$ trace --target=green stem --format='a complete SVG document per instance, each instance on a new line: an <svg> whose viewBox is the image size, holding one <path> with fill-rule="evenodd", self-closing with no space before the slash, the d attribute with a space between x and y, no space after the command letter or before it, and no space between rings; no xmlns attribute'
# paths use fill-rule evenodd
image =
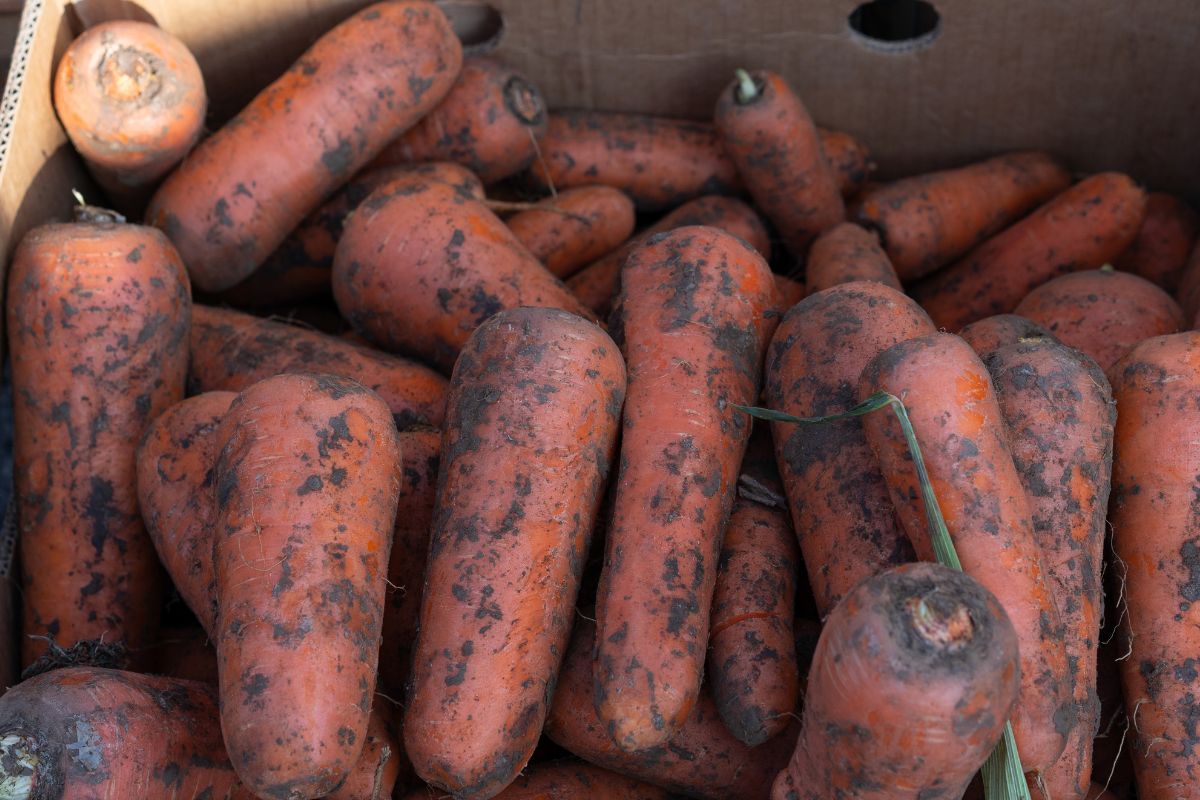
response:
<svg viewBox="0 0 1200 800"><path fill-rule="evenodd" d="M735 76L738 83L736 90L736 99L739 104L746 104L758 98L759 92L756 84L749 72L741 68L735 69Z"/></svg>

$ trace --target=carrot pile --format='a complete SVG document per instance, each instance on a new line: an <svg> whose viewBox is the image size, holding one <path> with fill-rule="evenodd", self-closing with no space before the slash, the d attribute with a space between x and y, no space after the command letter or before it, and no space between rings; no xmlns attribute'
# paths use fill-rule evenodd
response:
<svg viewBox="0 0 1200 800"><path fill-rule="evenodd" d="M437 3L382 0L334 27L236 116L201 139L206 103L199 68L183 43L147 22L97 25L66 50L55 81L55 107L71 140L123 216L87 205L24 236L8 270L6 321L12 363L24 679L0 697L0 793L3 797L553 799L961 798L1010 729L1023 789L1041 800L1200 798L1200 476L1193 444L1200 421L1200 222L1186 202L1113 172L1074 177L1057 157L1031 149L880 183L858 137L817 127L796 88L777 72L736 70L706 121L549 106L536 86L501 60L464 53Z"/></svg>

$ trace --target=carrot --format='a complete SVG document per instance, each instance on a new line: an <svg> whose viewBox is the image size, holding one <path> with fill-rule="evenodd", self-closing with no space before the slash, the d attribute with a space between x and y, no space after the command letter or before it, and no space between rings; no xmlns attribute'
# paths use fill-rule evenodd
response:
<svg viewBox="0 0 1200 800"><path fill-rule="evenodd" d="M742 463L740 491L734 502L718 561L712 609L707 676L722 720L735 737L753 747L784 731L799 702L799 680L793 626L795 583L798 556L785 505L772 500L782 492L767 427L755 430Z"/></svg>
<svg viewBox="0 0 1200 800"><path fill-rule="evenodd" d="M405 747L420 778L461 798L490 798L514 780L528 761L539 738L563 652L567 644L582 567L616 443L626 376L617 347L599 327L557 309L523 308L502 312L483 324L463 348L452 377L434 521L404 726Z"/></svg>
<svg viewBox="0 0 1200 800"><path fill-rule="evenodd" d="M347 779L335 790L326 796L326 800L390 800L402 770L402 763L405 758L395 725L390 704L385 700L377 699L372 708L360 757Z"/></svg>
<svg viewBox="0 0 1200 800"><path fill-rule="evenodd" d="M54 78L54 107L69 138L109 197L131 211L144 204L155 182L180 162L201 136L208 101L201 72L194 56L180 40L152 24L129 20L113 20L90 27L70 44L59 63Z"/></svg>
<svg viewBox="0 0 1200 800"><path fill-rule="evenodd" d="M860 142L848 133L818 128L823 153L831 168L838 183L840 192L844 198L857 196L867 185L876 167L867 148Z"/></svg>
<svg viewBox="0 0 1200 800"><path fill-rule="evenodd" d="M217 430L218 458L213 468L217 514L214 550L218 615L215 639L219 658L222 726L232 762L241 778L260 796L310 798L330 793L345 779L361 753L377 670L386 574L399 484L399 455L395 427L385 402L359 383L333 375L291 374L268 378L239 393Z"/></svg>
<svg viewBox="0 0 1200 800"><path fill-rule="evenodd" d="M1179 288L1175 295L1184 313L1185 319L1195 329L1197 318L1200 314L1200 239L1193 248L1181 276Z"/></svg>
<svg viewBox="0 0 1200 800"><path fill-rule="evenodd" d="M726 728L706 687L702 690L694 707L681 729L668 743L632 753L617 747L593 707L592 650L597 628L580 614L559 675L545 729L546 737L566 750L600 767L689 796L711 800L766 797L776 773L787 764L796 740L797 726L793 725L785 732L752 749L734 737Z"/></svg>
<svg viewBox="0 0 1200 800"><path fill-rule="evenodd" d="M774 277L776 288L777 304L781 310L785 311L803 299L806 294L806 287L803 282L775 273Z"/></svg>
<svg viewBox="0 0 1200 800"><path fill-rule="evenodd" d="M717 562L736 487L738 469L750 432L749 419L731 406L756 400L766 326L764 313L773 306L774 282L767 264L746 242L714 228L688 225L650 238L626 259L614 324L629 370L629 393L622 424L621 459L597 600L596 710L619 748L632 751L665 744L681 727L696 702L707 646Z"/></svg>
<svg viewBox="0 0 1200 800"><path fill-rule="evenodd" d="M988 315L1011 312L1028 292L1059 274L1100 267L1122 253L1134 238L1144 213L1145 193L1127 177L1118 173L1101 173L1084 180L1065 191L1021 221L982 243L959 261L911 287L911 293L939 326L953 331Z"/></svg>
<svg viewBox="0 0 1200 800"><path fill-rule="evenodd" d="M1135 274L1148 280L1170 293L1176 291L1190 252L1200 230L1200 216L1183 200L1167 193L1152 192L1147 195L1146 213L1134 242L1113 262L1117 269Z"/></svg>
<svg viewBox="0 0 1200 800"><path fill-rule="evenodd" d="M773 423L775 454L818 613L824 618L856 584L885 569L914 559L912 548L898 520L886 484L858 420L852 419L814 426ZM856 404L857 382L864 366L879 353L901 341L934 332L934 326L918 305L896 290L877 283L852 282L812 294L787 312L768 349L764 387L764 402L773 409L799 416L821 416L843 412Z"/></svg>
<svg viewBox="0 0 1200 800"><path fill-rule="evenodd" d="M514 234L481 202L467 198L441 183L420 183L383 186L361 205L347 224L335 257L333 283L337 305L356 330L386 350L416 355L449 374L460 349L478 326L501 310L529 306L557 308L591 318L589 311L522 246Z"/></svg>
<svg viewBox="0 0 1200 800"><path fill-rule="evenodd" d="M254 795L242 785L231 766L222 741L215 689L202 683L100 668L72 667L47 672L18 684L0 697L0 784L12 800L110 798L138 798L144 800L211 797L232 800L253 800Z"/></svg>
<svg viewBox="0 0 1200 800"><path fill-rule="evenodd" d="M994 386L984 365L962 338L939 333L912 338L884 350L865 367L859 382L861 399L880 389L901 398L905 403L948 529L964 570L996 596L1012 621L1021 645L1021 691L1012 724L1024 771L1044 771L1062 754L1066 734L1074 722L1074 706L1060 614L1033 530L1029 505L1008 445ZM898 422L891 415L873 414L862 418L867 438L877 455L899 517L921 560L934 560L917 476Z"/></svg>
<svg viewBox="0 0 1200 800"><path fill-rule="evenodd" d="M186 627L167 628L163 627L158 645L156 674L178 679L201 682L216 687L219 681L216 650L204 628ZM211 556L207 567L211 575Z"/></svg>
<svg viewBox="0 0 1200 800"><path fill-rule="evenodd" d="M200 144L156 192L147 211L147 220L166 231L180 251L197 288L216 292L233 286L250 275L323 200L377 155L385 145L431 110L450 89L461 65L461 48L446 17L435 5L417 0L384 0L367 7L323 35L284 75L268 87L223 128Z"/></svg>
<svg viewBox="0 0 1200 800"><path fill-rule="evenodd" d="M824 157L816 128L801 100L779 74L765 70L750 74L739 70L739 75L721 94L716 105L714 120L722 145L734 163L756 205L775 225L792 255L803 257L814 237L844 220L844 205L833 171Z"/></svg>
<svg viewBox="0 0 1200 800"><path fill-rule="evenodd" d="M964 327L959 334L985 362L990 354L1010 344L1015 344L1024 339L1037 338L1055 339L1053 335L1039 324L1016 314L1001 314L983 318Z"/></svg>
<svg viewBox="0 0 1200 800"><path fill-rule="evenodd" d="M604 185L569 189L538 204L537 208L517 213L505 221L507 225L521 243L552 273L561 278L567 277L586 265L616 249L632 234L635 222L634 207L629 197L619 190Z"/></svg>
<svg viewBox="0 0 1200 800"><path fill-rule="evenodd" d="M182 599L195 614L205 632L215 636L216 604L212 554L214 525L216 520L212 469L217 453L215 433L236 395L232 392L214 391L189 398L169 408L156 418L145 433L136 453L137 496L147 530L158 554Z"/></svg>
<svg viewBox="0 0 1200 800"><path fill-rule="evenodd" d="M402 698L412 659L412 646L416 638L431 527L435 509L435 495L442 435L438 429L403 430L399 434L402 457L402 480L397 509L395 530L388 571L387 597L383 620L379 683L382 691L396 698Z"/></svg>
<svg viewBox="0 0 1200 800"><path fill-rule="evenodd" d="M1122 583L1127 606L1122 625L1129 657L1120 662L1127 716L1131 721L1126 746L1132 752L1138 797L1200 798L1200 740L1196 728L1196 698L1200 696L1200 676L1195 665L1200 646L1200 590L1196 589L1200 566L1200 542L1196 530L1197 482L1193 442L1200 419L1200 333L1190 332L1143 340L1109 372L1118 409L1113 464L1113 501L1110 515L1118 581Z"/></svg>
<svg viewBox="0 0 1200 800"><path fill-rule="evenodd" d="M1038 785L1053 800L1084 800L1092 772L1092 744L1099 721L1099 702L1096 692L1096 667L1103 603L1101 581L1112 458L1113 427L1116 414L1108 381L1093 359L1050 338L1034 338L999 348L985 362L992 377L1015 465L1029 504L1035 540L1041 552L1051 591L1058 598L1066 633L1063 639L1074 688L1075 720L1068 733L1064 753L1037 778Z"/></svg>
<svg viewBox="0 0 1200 800"><path fill-rule="evenodd" d="M417 423L440 424L445 412L446 380L432 369L406 359L347 343L338 338L284 323L263 319L227 309L197 305L194 310L190 341L189 390L193 393L220 390L239 391L262 379L282 373L317 372L338 375L359 381L380 395L389 406L400 429Z"/></svg>
<svg viewBox="0 0 1200 800"><path fill-rule="evenodd" d="M415 125L388 145L374 162L377 167L428 161L448 161L460 164L475 173L487 185L528 168L536 155L535 140L546 130L547 110L540 91L515 70L491 58L471 57L464 60L457 80L441 102Z"/></svg>
<svg viewBox="0 0 1200 800"><path fill-rule="evenodd" d="M806 281L809 293L814 293L839 284L855 281L874 281L898 291L902 290L899 278L879 243L878 235L852 223L841 223L824 232L813 243L806 262Z"/></svg>
<svg viewBox="0 0 1200 800"><path fill-rule="evenodd" d="M717 196L705 196L685 203L646 228L619 248L574 274L567 282L567 286L584 305L603 317L607 316L620 287L621 268L627 256L653 235L688 225L705 225L723 230L744 240L760 253L765 260L770 260L771 248L767 231L757 213L746 204L736 199Z"/></svg>
<svg viewBox="0 0 1200 800"><path fill-rule="evenodd" d="M1088 354L1106 371L1143 339L1174 333L1187 328L1182 309L1166 292L1149 281L1135 275L1108 270L1087 270L1060 276L1034 289L1016 306L1015 313L1043 326L1062 343Z"/></svg>
<svg viewBox="0 0 1200 800"><path fill-rule="evenodd" d="M1055 159L1043 152L1027 151L1006 154L958 168L928 173L881 185L863 194L854 221L879 232L884 247L900 278L907 282L926 275L955 260L976 245L1012 224L1031 210L1069 187L1070 175Z"/></svg>
<svg viewBox="0 0 1200 800"><path fill-rule="evenodd" d="M153 639L162 598L161 569L141 520L135 488L135 447L152 418L183 396L190 300L185 269L170 242L156 230L134 225L82 222L39 226L22 238L8 271L7 328L12 368L14 436L13 455L23 597L21 660L26 666L46 650L46 636L65 648L87 638L126 644L136 656Z"/></svg>
<svg viewBox="0 0 1200 800"><path fill-rule="evenodd" d="M578 760L568 758L534 765L497 796L494 800L672 800L673 795L661 788ZM445 796L429 787L413 791L405 796L404 800L426 800Z"/></svg>
<svg viewBox="0 0 1200 800"><path fill-rule="evenodd" d="M923 797L960 797L999 739L1017 697L1019 678L1017 635L996 597L969 576L935 564L911 564L893 568L860 584L837 605L823 628L810 673L800 737L790 763L774 783L772 800L823 800L834 797L910 798Z"/></svg>

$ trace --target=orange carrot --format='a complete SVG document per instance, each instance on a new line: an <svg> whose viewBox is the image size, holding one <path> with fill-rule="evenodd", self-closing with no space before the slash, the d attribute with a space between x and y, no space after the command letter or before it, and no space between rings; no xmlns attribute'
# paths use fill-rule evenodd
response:
<svg viewBox="0 0 1200 800"><path fill-rule="evenodd" d="M777 304L781 310L785 311L803 299L806 294L806 286L803 282L775 273L774 278L776 285Z"/></svg>
<svg viewBox="0 0 1200 800"><path fill-rule="evenodd" d="M1200 230L1200 216L1183 200L1167 193L1153 192L1147 195L1146 213L1138 233L1132 244L1113 262L1117 269L1139 275L1171 293L1176 291L1190 252Z"/></svg>
<svg viewBox="0 0 1200 800"><path fill-rule="evenodd" d="M856 196L867 186L876 167L867 148L860 142L848 133L818 128L823 153L833 171L843 197L848 198Z"/></svg>
<svg viewBox="0 0 1200 800"><path fill-rule="evenodd" d="M886 254L880 246L877 234L852 223L841 223L821 234L813 243L806 262L806 281L808 293L813 293L844 283L855 281L874 281L901 292L900 281Z"/></svg>
<svg viewBox="0 0 1200 800"><path fill-rule="evenodd" d="M635 222L634 207L629 197L619 190L604 185L569 189L538 204L536 208L518 213L507 219L506 223L523 245L556 276L564 278L619 247L632 234Z"/></svg>
<svg viewBox="0 0 1200 800"><path fill-rule="evenodd" d="M986 317L964 327L959 334L985 362L990 354L1010 344L1015 344L1024 339L1037 338L1054 338L1052 334L1040 325L1030 320L1015 314L1002 314Z"/></svg>
<svg viewBox="0 0 1200 800"><path fill-rule="evenodd" d="M325 796L327 800L390 800L404 766L405 756L397 732L390 703L379 697L372 707L360 757L348 777L336 790Z"/></svg>

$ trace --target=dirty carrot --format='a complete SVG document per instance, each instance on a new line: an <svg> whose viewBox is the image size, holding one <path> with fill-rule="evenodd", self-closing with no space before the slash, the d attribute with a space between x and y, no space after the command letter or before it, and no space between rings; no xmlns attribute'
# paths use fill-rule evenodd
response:
<svg viewBox="0 0 1200 800"><path fill-rule="evenodd" d="M402 770L402 763L405 757L399 737L392 707L388 700L377 696L371 711L360 757L348 777L337 789L326 796L324 800L390 800Z"/></svg>
<svg viewBox="0 0 1200 800"><path fill-rule="evenodd" d="M1168 193L1152 192L1147 195L1146 215L1133 243L1112 263L1117 269L1135 274L1152 282L1169 293L1176 291L1193 245L1200 230L1200 216L1183 200Z"/></svg>
<svg viewBox="0 0 1200 800"><path fill-rule="evenodd" d="M517 238L554 275L564 278L619 247L633 232L635 221L634 206L629 197L619 190L604 185L568 189L540 202L536 208L515 214L505 221Z"/></svg>
<svg viewBox="0 0 1200 800"><path fill-rule="evenodd" d="M235 118L198 146L156 192L147 211L147 221L163 229L179 249L196 286L206 292L230 288L251 274L310 212L379 153L388 142L434 108L451 87L461 65L461 47L445 15L434 5L416 0L386 0L363 9L322 36L288 71L251 101Z"/></svg>
<svg viewBox="0 0 1200 800"><path fill-rule="evenodd" d="M855 281L873 281L900 291L901 283L886 254L880 246L877 234L853 223L841 223L824 232L814 241L807 257L805 277L808 292L813 293L844 283Z"/></svg>
<svg viewBox="0 0 1200 800"><path fill-rule="evenodd" d="M823 129L818 127L822 151L833 172L843 198L855 197L867 185L876 167L866 146L848 133Z"/></svg>
<svg viewBox="0 0 1200 800"><path fill-rule="evenodd" d="M1024 317L1013 314L1001 314L983 318L964 327L959 334L985 362L990 354L1010 344L1015 344L1023 339L1036 338L1054 338L1052 334L1040 325Z"/></svg>

